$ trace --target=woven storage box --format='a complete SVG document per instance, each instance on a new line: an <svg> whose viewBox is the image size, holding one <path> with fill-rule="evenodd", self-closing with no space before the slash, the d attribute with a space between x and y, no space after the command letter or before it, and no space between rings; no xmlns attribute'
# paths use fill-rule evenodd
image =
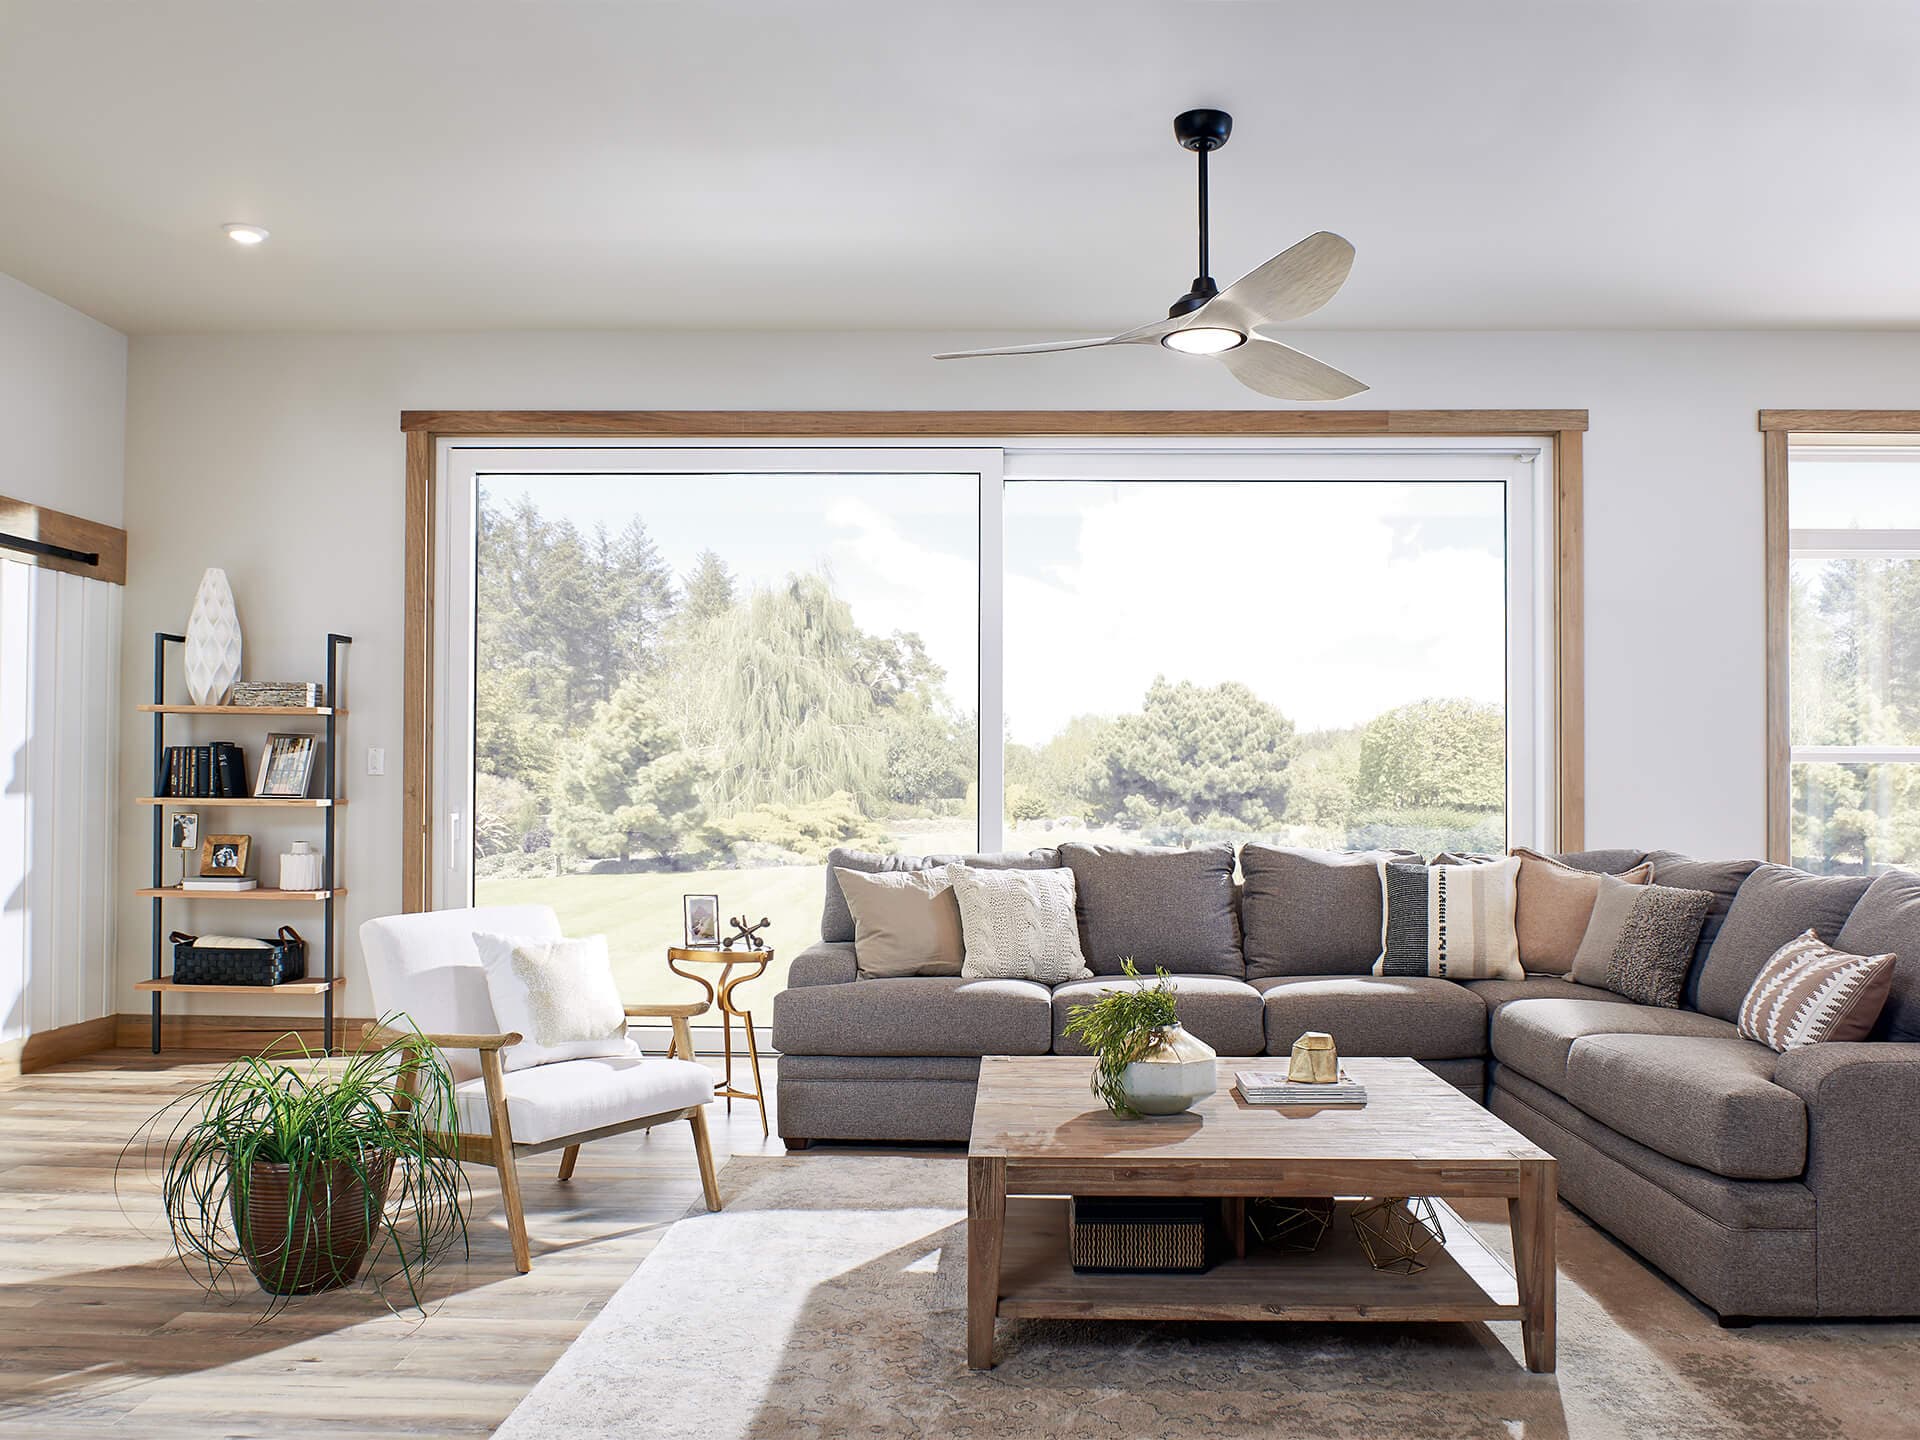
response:
<svg viewBox="0 0 1920 1440"><path fill-rule="evenodd" d="M269 986L305 978L306 942L290 926L282 926L276 938L263 941L261 946L232 947L197 944L198 937L174 931L170 937L174 945L174 979L175 984Z"/></svg>
<svg viewBox="0 0 1920 1440"><path fill-rule="evenodd" d="M1199 1273L1208 1269L1209 1201L1183 1198L1074 1197L1071 1246L1073 1270L1085 1273Z"/></svg>

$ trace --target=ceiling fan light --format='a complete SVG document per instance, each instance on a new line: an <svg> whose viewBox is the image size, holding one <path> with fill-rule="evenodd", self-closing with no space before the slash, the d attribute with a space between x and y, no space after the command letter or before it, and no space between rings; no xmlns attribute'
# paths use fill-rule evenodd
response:
<svg viewBox="0 0 1920 1440"><path fill-rule="evenodd" d="M1172 331L1161 338L1161 344L1167 348L1188 354L1203 355L1216 355L1235 348L1245 343L1248 336L1238 330L1214 326L1196 326Z"/></svg>

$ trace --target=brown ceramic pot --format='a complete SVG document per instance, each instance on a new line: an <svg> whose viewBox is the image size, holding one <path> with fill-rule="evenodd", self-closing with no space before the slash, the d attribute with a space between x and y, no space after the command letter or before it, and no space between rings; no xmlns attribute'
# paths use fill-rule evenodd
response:
<svg viewBox="0 0 1920 1440"><path fill-rule="evenodd" d="M378 1230L392 1168L392 1156L385 1153L368 1165L365 1179L343 1160L305 1168L296 1203L291 1166L265 1162L251 1164L243 1215L238 1185L232 1188L234 1220L241 1250L261 1289L276 1295L310 1294L350 1284L357 1278Z"/></svg>

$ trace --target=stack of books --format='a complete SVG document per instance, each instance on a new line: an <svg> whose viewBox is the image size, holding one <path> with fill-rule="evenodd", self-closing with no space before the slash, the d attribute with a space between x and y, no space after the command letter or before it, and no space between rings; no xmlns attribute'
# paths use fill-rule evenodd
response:
<svg viewBox="0 0 1920 1440"><path fill-rule="evenodd" d="M227 704L237 707L314 707L323 704L323 686L310 682L256 681L235 683L230 690Z"/></svg>
<svg viewBox="0 0 1920 1440"><path fill-rule="evenodd" d="M1367 1103L1366 1088L1343 1071L1336 1082L1301 1082L1288 1080L1285 1071L1236 1072L1236 1086L1242 1098L1249 1104L1281 1104L1362 1105Z"/></svg>
<svg viewBox="0 0 1920 1440"><path fill-rule="evenodd" d="M229 742L213 742L196 746L172 746L163 751L161 772L156 777L159 795L173 797L237 798L249 796L242 746Z"/></svg>
<svg viewBox="0 0 1920 1440"><path fill-rule="evenodd" d="M182 877L181 888L188 891L231 892L251 890L257 887L258 881L254 878L220 877Z"/></svg>

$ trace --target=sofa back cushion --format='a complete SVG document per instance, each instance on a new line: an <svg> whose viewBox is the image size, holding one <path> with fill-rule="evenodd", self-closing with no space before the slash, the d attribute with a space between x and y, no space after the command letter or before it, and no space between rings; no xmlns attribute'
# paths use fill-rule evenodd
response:
<svg viewBox="0 0 1920 1440"><path fill-rule="evenodd" d="M1714 897L1696 944L1694 958L1682 998L1683 1007L1697 1009L1699 977L1740 885L1762 862L1755 860L1698 860L1673 851L1654 851L1644 857L1654 865L1653 883L1660 886L1710 891Z"/></svg>
<svg viewBox="0 0 1920 1440"><path fill-rule="evenodd" d="M1826 944L1833 945L1856 905L1872 883L1870 877L1816 875L1778 864L1761 864L1740 885L1711 950L1699 967L1695 981L1694 1009L1737 1023L1753 983L1781 949L1810 929Z"/></svg>
<svg viewBox="0 0 1920 1440"><path fill-rule="evenodd" d="M1348 852L1272 847L1248 843L1239 854L1243 873L1242 918L1248 979L1311 975L1357 975L1371 973L1381 947L1382 896L1377 864L1382 860L1418 860L1415 852L1394 850Z"/></svg>
<svg viewBox="0 0 1920 1440"><path fill-rule="evenodd" d="M1245 976L1233 879L1235 860L1233 845L1223 842L1185 850L1069 842L1060 847L1060 857L1075 875L1082 951L1095 975L1122 974L1122 960L1132 958L1144 975L1162 966L1174 973Z"/></svg>
<svg viewBox="0 0 1920 1440"><path fill-rule="evenodd" d="M979 869L1052 869L1061 867L1059 851L1048 847L1027 852L1001 852L993 854L939 854L923 856L878 853L835 848L828 852L821 934L822 942L849 943L855 940L855 925L834 869L843 868L869 873L932 870L956 863Z"/></svg>
<svg viewBox="0 0 1920 1440"><path fill-rule="evenodd" d="M1563 852L1550 857L1564 866L1584 872L1620 875L1640 865L1649 858L1645 851L1619 848Z"/></svg>
<svg viewBox="0 0 1920 1440"><path fill-rule="evenodd" d="M1889 995L1870 1038L1920 1043L1920 873L1895 868L1874 878L1832 944L1839 950L1858 955L1895 954L1895 959Z"/></svg>

